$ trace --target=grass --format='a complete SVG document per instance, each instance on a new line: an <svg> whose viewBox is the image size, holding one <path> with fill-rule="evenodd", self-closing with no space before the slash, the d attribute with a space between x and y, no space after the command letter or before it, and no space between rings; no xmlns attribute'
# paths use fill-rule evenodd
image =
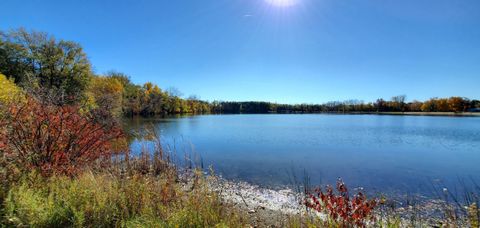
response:
<svg viewBox="0 0 480 228"><path fill-rule="evenodd" d="M7 192L3 206L1 224L4 226L27 227L249 227L252 215L222 200L216 192L212 191L208 183L210 176L205 176L198 171L185 182L173 168L166 168L157 175L154 171L153 159L147 161L149 168L145 168L145 158L140 157L131 162L130 170L125 169L123 165L112 165L101 170L91 169L74 178L63 176L44 177L34 172L27 174L11 185ZM412 200L403 213L387 200L379 205L375 213L376 219L361 225L358 227L426 227L435 226L446 227L478 227L478 208L476 202L465 208L468 213L464 216L451 217L451 204L447 204L443 207L444 217L437 220L422 215L423 208ZM313 210L307 210L302 213L284 216L282 224L289 227L347 227L344 222L332 218L328 215L321 216Z"/></svg>
<svg viewBox="0 0 480 228"><path fill-rule="evenodd" d="M67 226L84 227L149 227L153 226L168 227L236 227L245 225L243 219L236 210L223 203L216 194L208 189L203 177L199 176L194 189L186 191L180 183L176 183L167 176L149 176L138 174L120 177L114 175L89 171L75 178L59 177L44 178L33 173L24 178L17 184L11 188L5 201L5 224L16 226L51 227L63 227Z"/></svg>

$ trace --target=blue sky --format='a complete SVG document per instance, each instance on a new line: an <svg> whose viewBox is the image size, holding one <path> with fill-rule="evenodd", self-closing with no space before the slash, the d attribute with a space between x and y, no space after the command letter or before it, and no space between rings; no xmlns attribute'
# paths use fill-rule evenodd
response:
<svg viewBox="0 0 480 228"><path fill-rule="evenodd" d="M83 45L97 73L115 70L129 74L135 83L154 82L163 88L176 87L186 95L195 94L206 100L260 100L284 103L319 103L334 100L358 99L372 101L379 97L388 98L395 95L406 94L409 100L457 95L480 99L480 0L299 0L290 7L280 7L263 0L85 0L81 1L65 0L1 0L0 5L0 30L7 30L20 27L48 32L58 38L77 41Z"/></svg>

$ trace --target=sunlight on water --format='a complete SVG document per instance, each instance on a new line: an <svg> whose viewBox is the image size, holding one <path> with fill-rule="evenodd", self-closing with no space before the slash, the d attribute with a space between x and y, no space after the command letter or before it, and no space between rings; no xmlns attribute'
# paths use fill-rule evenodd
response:
<svg viewBox="0 0 480 228"><path fill-rule="evenodd" d="M181 153L192 150L201 156L206 167L211 164L219 173L228 178L244 180L262 185L275 186L291 184L291 171L296 170L300 176L305 168L313 183L332 183L340 176L352 186L362 186L374 191L379 189L406 192L428 192L432 181L444 184L457 181L459 177L467 178L478 176L480 156L480 118L466 118L411 116L343 115L209 115L171 119L158 119L154 121L166 143L175 144ZM138 127L145 124L144 120L137 122ZM135 149L139 143L131 145Z"/></svg>

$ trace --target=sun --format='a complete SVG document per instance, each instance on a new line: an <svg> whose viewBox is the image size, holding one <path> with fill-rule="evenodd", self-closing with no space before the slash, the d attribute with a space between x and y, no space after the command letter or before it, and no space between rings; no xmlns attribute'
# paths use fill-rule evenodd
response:
<svg viewBox="0 0 480 228"><path fill-rule="evenodd" d="M264 0L268 3L274 6L279 7L289 7L294 5L297 4L298 0Z"/></svg>

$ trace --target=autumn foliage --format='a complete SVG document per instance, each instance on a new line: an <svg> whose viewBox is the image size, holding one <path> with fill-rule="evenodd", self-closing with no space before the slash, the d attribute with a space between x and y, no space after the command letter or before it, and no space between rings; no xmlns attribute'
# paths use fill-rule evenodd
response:
<svg viewBox="0 0 480 228"><path fill-rule="evenodd" d="M90 114L80 114L78 106L59 106L41 103L30 97L25 103L10 105L6 116L0 120L0 148L6 159L14 164L21 170L30 170L35 169L46 175L59 174L74 175L87 166L100 158L108 158L113 154L112 143L122 137L121 129L113 125L109 125L97 120Z"/></svg>
<svg viewBox="0 0 480 228"><path fill-rule="evenodd" d="M355 226L364 227L369 220L374 220L373 211L377 205L377 200L368 200L363 192L359 192L351 198L350 198L348 190L345 184L342 180L338 180L336 187L338 193L336 195L332 186L327 186L324 192L321 188L317 188L311 193L307 193L307 197L304 204L309 208L319 212L327 214L332 221L338 222L341 227L346 227Z"/></svg>

